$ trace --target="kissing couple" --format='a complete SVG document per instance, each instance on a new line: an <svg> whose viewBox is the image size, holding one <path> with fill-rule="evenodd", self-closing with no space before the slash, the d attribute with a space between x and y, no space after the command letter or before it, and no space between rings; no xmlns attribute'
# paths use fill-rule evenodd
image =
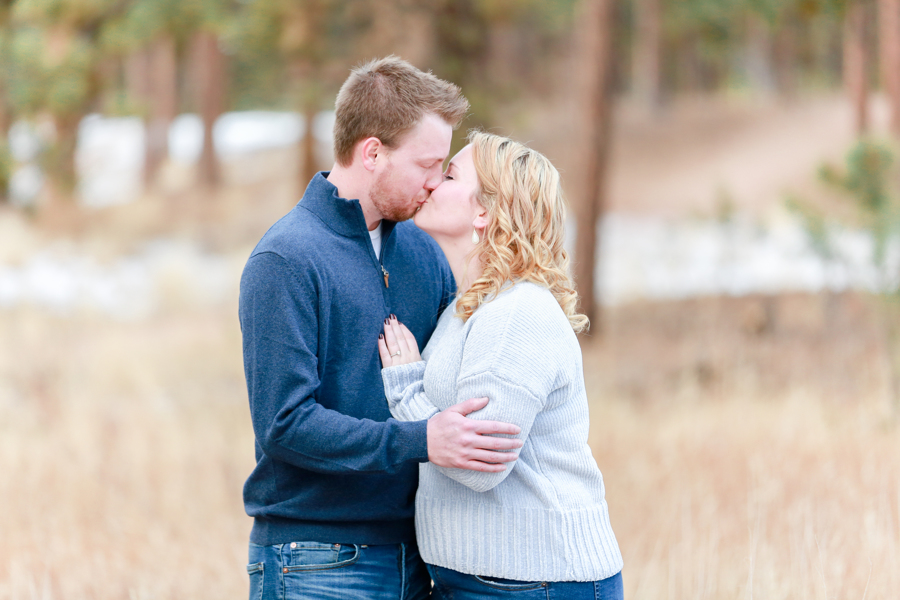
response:
<svg viewBox="0 0 900 600"><path fill-rule="evenodd" d="M589 419L578 333L587 327L569 271L564 244L565 204L558 171L541 153L511 139L475 130L444 170L453 134L470 108L458 87L391 55L353 69L336 98L333 169L314 176L298 204L263 236L248 260L241 279L239 315L257 462L244 487L245 512L253 518L248 567L251 600L349 599L380 600L530 598L555 599L622 599L622 558L609 519L602 476L587 444Z"/></svg>

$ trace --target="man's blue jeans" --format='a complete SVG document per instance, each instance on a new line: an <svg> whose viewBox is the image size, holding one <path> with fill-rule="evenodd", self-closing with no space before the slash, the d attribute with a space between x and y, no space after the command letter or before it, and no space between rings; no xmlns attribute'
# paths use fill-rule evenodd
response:
<svg viewBox="0 0 900 600"><path fill-rule="evenodd" d="M429 576L415 544L375 545L333 544L297 541L293 543L265 546L250 543L248 571L250 582L250 600L422 600L429 597L431 584Z"/></svg>
<svg viewBox="0 0 900 600"><path fill-rule="evenodd" d="M621 573L600 581L592 582L528 582L475 576L428 564L428 570L434 581L433 600L493 600L497 599L520 600L622 600L624 595Z"/></svg>

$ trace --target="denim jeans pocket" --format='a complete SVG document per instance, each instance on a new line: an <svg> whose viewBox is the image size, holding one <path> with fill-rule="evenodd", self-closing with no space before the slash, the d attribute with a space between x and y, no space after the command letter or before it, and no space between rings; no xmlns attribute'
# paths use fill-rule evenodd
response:
<svg viewBox="0 0 900 600"><path fill-rule="evenodd" d="M260 562L259 563L247 564L247 570L250 580L249 591L249 600L260 600L263 598L264 582L264 563Z"/></svg>
<svg viewBox="0 0 900 600"><path fill-rule="evenodd" d="M499 578L474 575L472 577L481 584L498 590L507 591L525 591L538 589L547 586L546 582L539 581L535 582L522 581Z"/></svg>
<svg viewBox="0 0 900 600"><path fill-rule="evenodd" d="M328 544L313 542L296 542L290 544L290 564L284 564L283 573L310 571L318 571L335 569L350 565L358 561L360 556L360 546L353 544Z"/></svg>

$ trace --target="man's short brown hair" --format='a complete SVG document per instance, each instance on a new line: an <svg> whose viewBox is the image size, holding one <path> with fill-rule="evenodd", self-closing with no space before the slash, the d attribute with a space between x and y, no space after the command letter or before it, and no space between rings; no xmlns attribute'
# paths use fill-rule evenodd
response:
<svg viewBox="0 0 900 600"><path fill-rule="evenodd" d="M375 59L352 70L351 74L342 86L336 100L336 118L334 128L334 148L336 161L343 167L352 164L353 150L357 142L375 136L390 149L396 147L403 135L415 127L426 113L434 113L456 129L468 111L469 105L458 86L438 78L429 72L424 72L394 55L379 59Z"/></svg>

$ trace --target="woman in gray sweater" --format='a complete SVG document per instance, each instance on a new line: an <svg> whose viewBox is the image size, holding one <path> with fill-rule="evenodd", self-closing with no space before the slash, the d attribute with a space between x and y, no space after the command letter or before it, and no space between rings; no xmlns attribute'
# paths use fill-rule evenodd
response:
<svg viewBox="0 0 900 600"><path fill-rule="evenodd" d="M558 172L543 155L515 141L482 132L472 132L468 145L451 160L443 182L414 216L415 223L434 238L443 249L457 281L459 294L454 305L445 310L421 358L412 335L395 318L388 321L379 343L386 395L394 418L419 421L470 397L488 397L489 404L469 417L507 422L520 426L523 443L516 461L497 473L421 465L416 505L417 545L434 579L434 598L470 599L481 598L622 598L622 558L609 521L603 479L587 444L589 420L580 348L575 333L587 327L587 319L576 311L577 296L568 274L568 256L563 248L565 208Z"/></svg>

